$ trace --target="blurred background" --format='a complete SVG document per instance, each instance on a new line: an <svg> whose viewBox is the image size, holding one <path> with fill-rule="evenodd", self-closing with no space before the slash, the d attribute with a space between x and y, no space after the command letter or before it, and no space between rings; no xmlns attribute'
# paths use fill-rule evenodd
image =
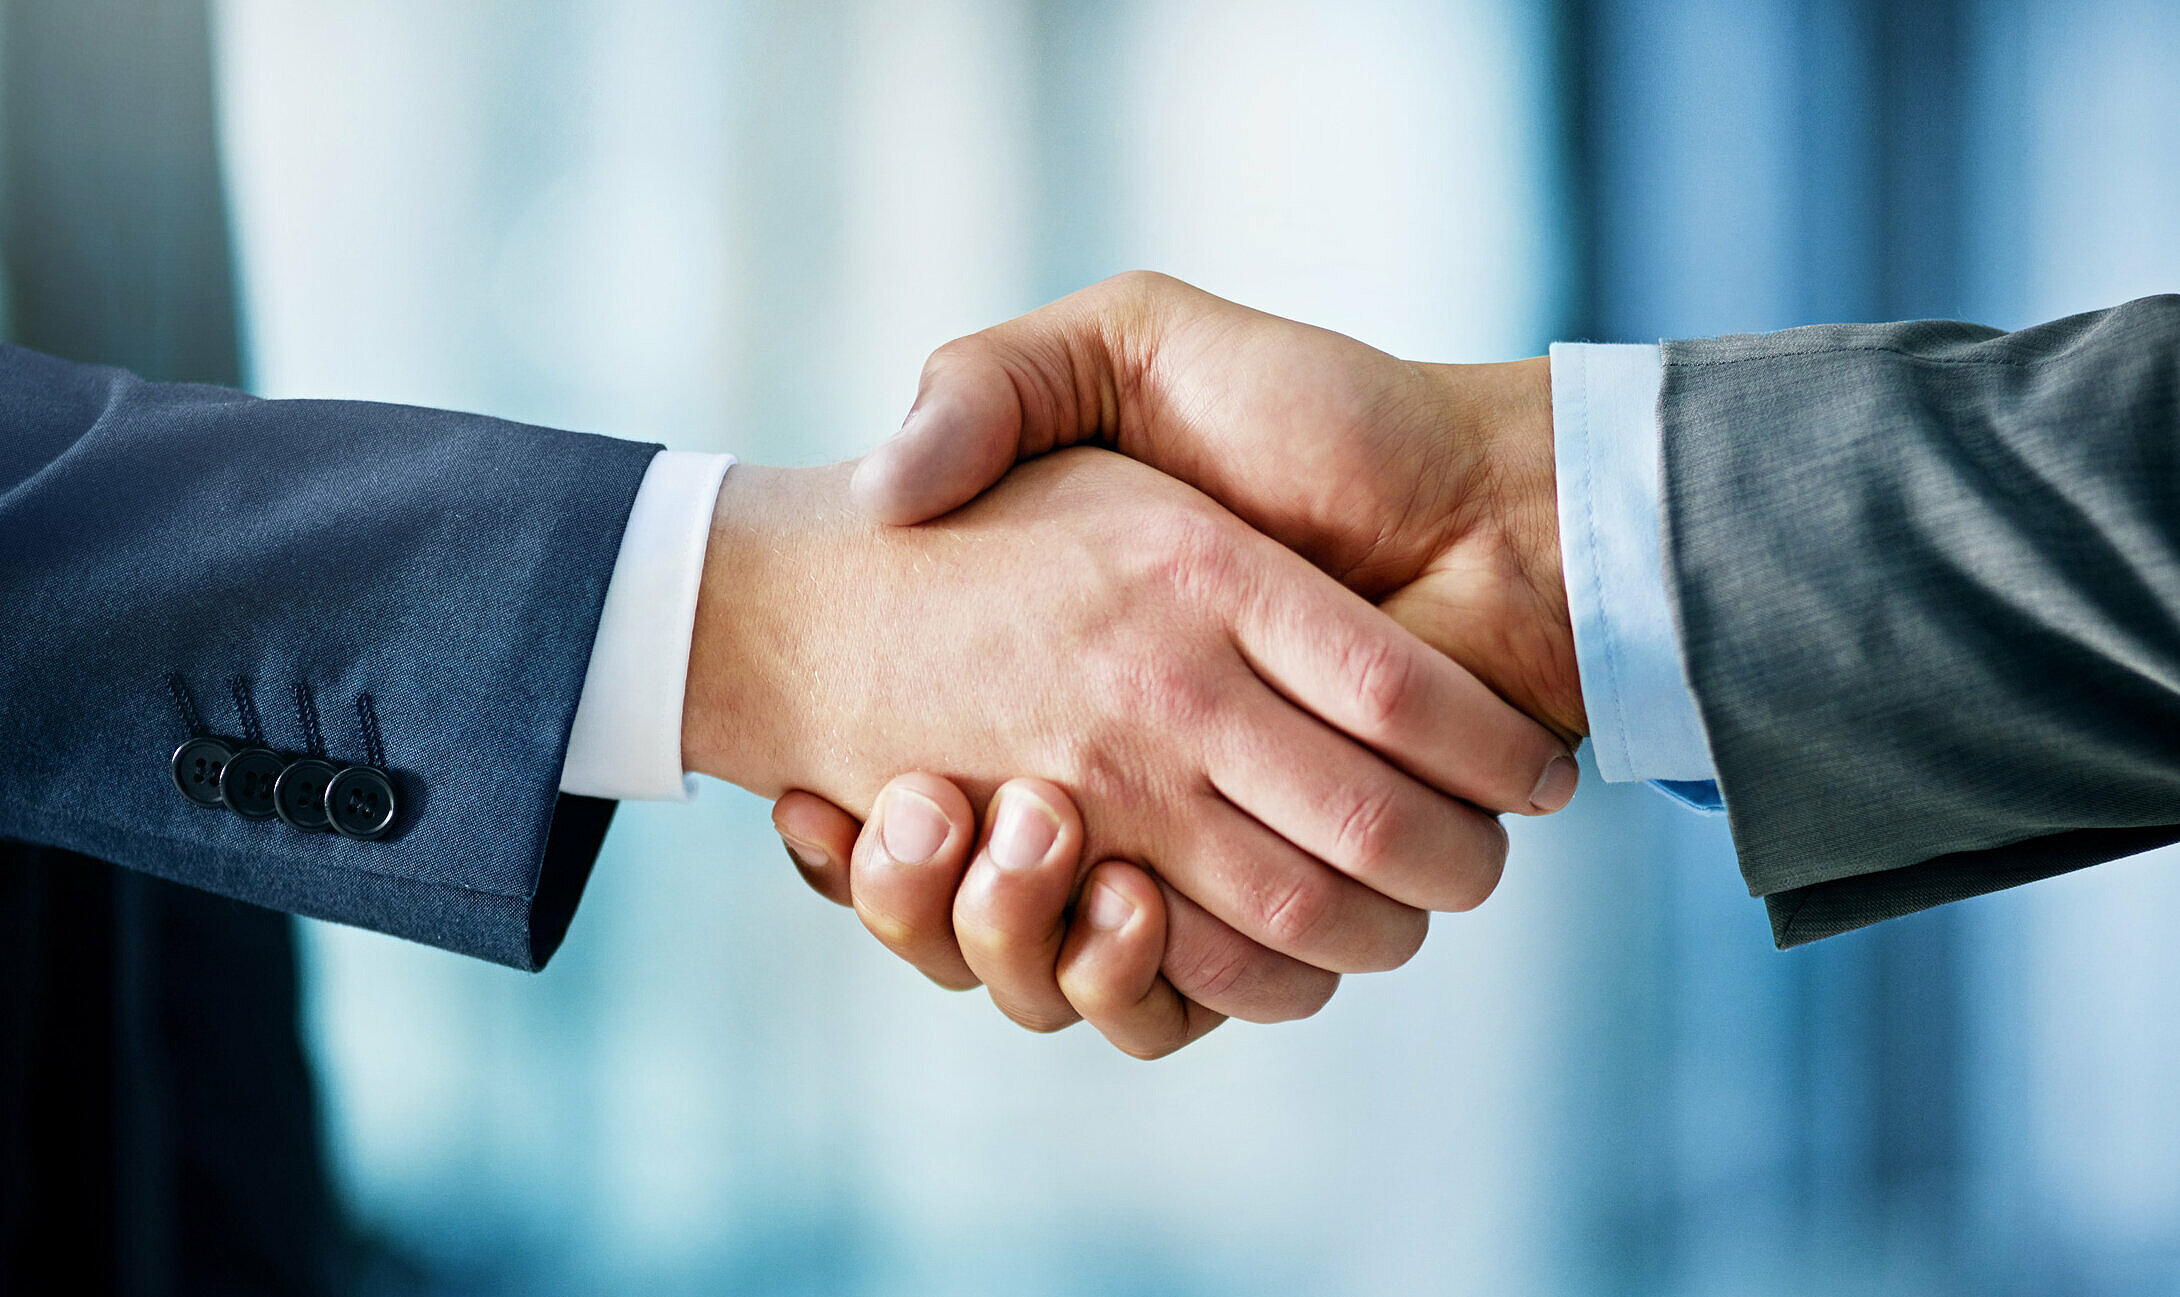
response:
<svg viewBox="0 0 2180 1297"><path fill-rule="evenodd" d="M216 0L206 29L246 384L260 393L414 401L798 464L853 456L898 425L927 350L1122 269L1146 266L1420 359L1487 360L1535 354L1555 339L1642 341L1838 320L1947 315L2012 327L2180 286L2180 9L2162 0L1206 0L867 0ZM1424 953L1399 973L1353 979L1318 1018L1272 1029L1232 1025L1165 1063L1132 1063L1085 1029L1032 1038L975 997L936 991L799 883L755 798L713 783L693 806L624 806L562 953L533 977L355 931L303 924L307 1020L341 1197L387 1258L380 1281L437 1293L1210 1294L2137 1293L2180 1290L2180 961L2167 936L2180 889L2171 858L2122 862L1777 954L1719 823L1590 772L1570 812L1515 828L1515 860L1488 907L1440 921Z"/></svg>

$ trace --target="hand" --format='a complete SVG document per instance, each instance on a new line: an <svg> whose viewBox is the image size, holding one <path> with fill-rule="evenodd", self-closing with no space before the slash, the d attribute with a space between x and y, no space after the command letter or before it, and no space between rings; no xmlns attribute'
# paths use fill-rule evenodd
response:
<svg viewBox="0 0 2180 1297"><path fill-rule="evenodd" d="M865 461L854 481L858 501L877 518L904 525L933 517L974 497L1020 459L1079 442L1106 444L1200 487L1384 608L1570 741L1587 731L1558 557L1548 362L1540 358L1506 365L1450 366L1404 362L1346 337L1252 311L1155 274L1127 274L934 353L903 431ZM933 962L956 968L969 948L1017 944L1037 926L1007 930L1020 911L967 911L890 895L904 884L880 850L866 851L854 818L806 793L792 793L775 808L775 821L792 844L799 833L813 887L848 902L859 887L889 894L888 904L926 917L912 944ZM994 1001L1024 1024L1048 1028L1077 1009L1049 975L1027 992L1016 974L1008 987L993 983ZM1571 761L1537 801L1554 809L1573 793ZM1130 1052L1145 1052L1142 1038L1091 1019ZM845 866L851 848L870 863L851 880ZM942 893L935 874L910 879ZM1186 1042L1167 1031L1159 1049Z"/></svg>
<svg viewBox="0 0 2180 1297"><path fill-rule="evenodd" d="M1116 277L1012 321L941 347L927 362L916 402L901 432L862 462L853 481L857 500L872 516L898 525L926 520L972 499L1018 460L1081 442L1108 446L1198 488L1389 612L1570 743L1587 731L1559 560L1548 360L1541 358L1497 365L1435 365L1401 360L1341 335L1241 307L1164 276L1138 272Z"/></svg>
<svg viewBox="0 0 2180 1297"><path fill-rule="evenodd" d="M1053 780L1083 806L1083 846L1091 858L1156 859L1162 875L1203 907L1171 906L1169 945L1237 953L1202 961L1203 985L1174 985L1208 1007L1245 1016L1281 1017L1330 993L1323 973L1397 966L1422 940L1426 908L1467 908L1487 895L1504 861L1504 830L1478 808L1531 811L1563 747L1424 644L1191 490L1120 458L1080 450L1031 465L969 508L927 528L874 528L849 509L843 471L735 469L721 492L697 615L683 737L685 762L767 796L802 787L845 807L870 808L891 859L913 867L951 849L943 807L898 789L875 798L890 771L939 768L980 796L1020 770ZM905 955L916 934L893 916L865 914L877 933Z"/></svg>
<svg viewBox="0 0 2180 1297"><path fill-rule="evenodd" d="M946 808L949 847L917 870L892 868L877 832L813 795L790 795L775 806L774 821L806 879L826 897L869 913L908 917L908 926L931 937L920 956L934 963L958 964L983 983L1003 1014L1033 1031L1050 1032L1085 1019L1121 1050L1143 1059L1162 1057L1198 1039L1223 1021L1223 1016L1179 994L1163 970L1195 967L1178 961L1231 958L1233 951L1167 944L1169 907L1188 904L1146 870L1122 861L1104 861L1082 875L1080 822L1072 803L1058 787L1037 779L1013 780L999 788L986 812L982 838L960 789L937 776L912 772L888 785L923 796ZM1021 840L1009 821L1020 815L1051 816L1064 826L1041 858L1014 852L1007 839ZM1204 981L1183 971L1175 975L1184 985Z"/></svg>

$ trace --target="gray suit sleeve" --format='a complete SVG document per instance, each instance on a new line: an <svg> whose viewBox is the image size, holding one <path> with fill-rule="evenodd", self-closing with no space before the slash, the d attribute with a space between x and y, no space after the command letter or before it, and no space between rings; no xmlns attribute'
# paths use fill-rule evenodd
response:
<svg viewBox="0 0 2180 1297"><path fill-rule="evenodd" d="M2180 297L2163 296L2014 333L1950 322L1836 326L1667 344L1661 397L1666 563L1687 668L1707 732L1747 885L1765 900L1781 947L2180 840Z"/></svg>

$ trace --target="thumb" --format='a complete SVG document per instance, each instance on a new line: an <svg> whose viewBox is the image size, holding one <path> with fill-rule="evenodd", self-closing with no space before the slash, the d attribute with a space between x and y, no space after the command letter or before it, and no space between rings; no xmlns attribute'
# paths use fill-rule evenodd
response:
<svg viewBox="0 0 2180 1297"><path fill-rule="evenodd" d="M1121 395L1137 381L1139 360L1127 359L1152 347L1180 308L1226 305L1178 281L1145 272L1126 272L1003 324L949 343L932 354L924 367L917 400L899 433L863 460L853 477L852 492L859 508L875 519L897 525L918 523L960 506L994 483L1018 460L1090 438L1118 441Z"/></svg>
<svg viewBox="0 0 2180 1297"><path fill-rule="evenodd" d="M851 488L856 505L871 518L893 525L917 524L961 506L998 480L1022 453L1023 413L1014 378L992 344L979 335L955 341L933 355L924 368L917 399L899 432L867 456L854 472Z"/></svg>

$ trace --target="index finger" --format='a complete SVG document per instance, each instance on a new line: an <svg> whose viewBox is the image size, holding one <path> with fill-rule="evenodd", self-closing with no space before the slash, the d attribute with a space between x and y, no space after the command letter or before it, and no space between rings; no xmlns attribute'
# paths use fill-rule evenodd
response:
<svg viewBox="0 0 2180 1297"><path fill-rule="evenodd" d="M1573 796L1575 764L1561 740L1492 692L1474 676L1377 609L1288 551L1280 550L1243 599L1234 624L1237 646L1260 678L1291 700L1442 792L1494 811L1540 814L1559 810Z"/></svg>

